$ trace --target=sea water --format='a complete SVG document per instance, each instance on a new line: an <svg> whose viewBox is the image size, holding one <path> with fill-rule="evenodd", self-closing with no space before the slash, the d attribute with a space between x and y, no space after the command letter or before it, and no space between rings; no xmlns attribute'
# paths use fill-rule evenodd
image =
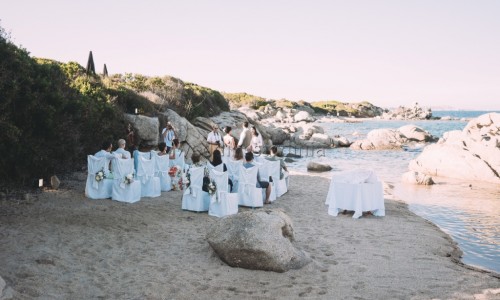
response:
<svg viewBox="0 0 500 300"><path fill-rule="evenodd" d="M500 273L500 185L469 181L440 178L434 178L437 184L430 186L420 186L400 183L402 174L408 171L408 165L410 161L418 156L427 144L411 144L402 151L387 150L381 151L364 151L345 148L328 149L324 151L324 157L318 158L322 151L314 151L315 158L306 157L288 165L293 171L306 173L307 161L321 159L330 164L334 169L321 175L330 179L334 172L360 168L374 170L380 179L394 186L394 195L408 204L411 211L439 226L443 231L447 233L456 241L463 252L462 261L467 264ZM437 137L442 137L443 133L452 130L462 130L470 119L486 113L481 111L435 111L433 116L449 116L453 119L448 121L436 120L414 121L392 121L371 119L353 123L331 123L327 122L319 123L324 129L326 134L333 136L337 135L346 137L351 141L365 138L369 131L380 128L389 128L396 129L405 125L412 124L420 127ZM284 152L288 152L285 146ZM309 150L309 156L313 151Z"/></svg>

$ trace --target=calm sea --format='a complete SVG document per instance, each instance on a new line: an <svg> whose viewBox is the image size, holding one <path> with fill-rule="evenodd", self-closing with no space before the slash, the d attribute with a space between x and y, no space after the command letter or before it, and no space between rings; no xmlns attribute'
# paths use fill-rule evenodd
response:
<svg viewBox="0 0 500 300"><path fill-rule="evenodd" d="M458 244L464 254L462 259L464 263L500 273L500 185L455 180L443 178L434 178L437 184L430 186L417 186L404 184L400 182L401 175L408 170L408 162L420 154L426 144L412 144L403 151L356 151L346 148L330 149L326 150L325 157L319 158L331 164L334 168L332 172L322 174L329 179L334 172L360 168L369 168L375 170L380 179L395 186L394 193L396 197L408 203L411 210L422 217L431 221L451 236ZM484 111L433 111L434 116L450 116L454 120L446 121L437 120L423 121L398 121L364 120L358 123L319 123L325 130L326 134L345 136L351 141L365 138L369 131L379 128L398 128L405 125L414 124L426 130L435 136L441 137L444 132L454 130L462 130L470 119L488 112ZM305 158L289 165L296 171L305 173L307 163L311 158Z"/></svg>

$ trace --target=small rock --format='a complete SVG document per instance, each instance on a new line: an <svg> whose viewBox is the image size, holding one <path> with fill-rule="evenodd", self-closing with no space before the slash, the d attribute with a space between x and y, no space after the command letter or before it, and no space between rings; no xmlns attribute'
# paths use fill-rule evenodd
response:
<svg viewBox="0 0 500 300"><path fill-rule="evenodd" d="M59 187L61 182L60 182L59 178L55 175L54 175L50 178L52 189L53 189L57 190Z"/></svg>
<svg viewBox="0 0 500 300"><path fill-rule="evenodd" d="M307 165L307 169L308 171L319 172L324 172L331 171L332 169L332 167L330 165L312 161L310 161Z"/></svg>

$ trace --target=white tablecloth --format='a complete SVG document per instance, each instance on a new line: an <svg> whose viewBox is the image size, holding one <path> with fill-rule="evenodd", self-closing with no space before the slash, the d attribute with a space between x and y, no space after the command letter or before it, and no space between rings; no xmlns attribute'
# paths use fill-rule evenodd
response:
<svg viewBox="0 0 500 300"><path fill-rule="evenodd" d="M331 182L326 202L329 205L328 214L336 217L341 210L350 210L355 212L352 218L358 218L366 211L371 211L374 216L385 216L385 210L383 188L382 183L377 179L375 174L371 171L352 171L334 175ZM360 180L363 176L366 180Z"/></svg>

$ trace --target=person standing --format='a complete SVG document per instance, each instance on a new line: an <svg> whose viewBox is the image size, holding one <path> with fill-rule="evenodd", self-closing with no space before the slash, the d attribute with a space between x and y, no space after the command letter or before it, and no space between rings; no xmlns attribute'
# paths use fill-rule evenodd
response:
<svg viewBox="0 0 500 300"><path fill-rule="evenodd" d="M239 141L237 147L242 147L240 148L246 149L250 145L252 137L252 134L249 128L248 127L249 124L246 120L243 124L243 129L240 135Z"/></svg>
<svg viewBox="0 0 500 300"><path fill-rule="evenodd" d="M233 157L235 148L236 148L235 138L231 135L232 129L232 128L228 126L224 128L224 130L226 133L226 134L223 139L224 143L224 156L227 157Z"/></svg>
<svg viewBox="0 0 500 300"><path fill-rule="evenodd" d="M169 152L172 147L172 143L175 138L175 133L171 124L169 123L168 122L166 126L162 131L162 135L164 143L165 142L167 150L166 152L169 153Z"/></svg>
<svg viewBox="0 0 500 300"><path fill-rule="evenodd" d="M258 132L255 126L253 126L251 130L252 136L251 143L247 150L247 152L252 152L258 154L260 154L263 143L262 137Z"/></svg>
<svg viewBox="0 0 500 300"><path fill-rule="evenodd" d="M222 140L220 133L218 131L218 125L214 125L212 128L214 129L208 134L207 141L209 145L210 161L214 160L213 159L213 152L217 149L221 147L223 143Z"/></svg>

